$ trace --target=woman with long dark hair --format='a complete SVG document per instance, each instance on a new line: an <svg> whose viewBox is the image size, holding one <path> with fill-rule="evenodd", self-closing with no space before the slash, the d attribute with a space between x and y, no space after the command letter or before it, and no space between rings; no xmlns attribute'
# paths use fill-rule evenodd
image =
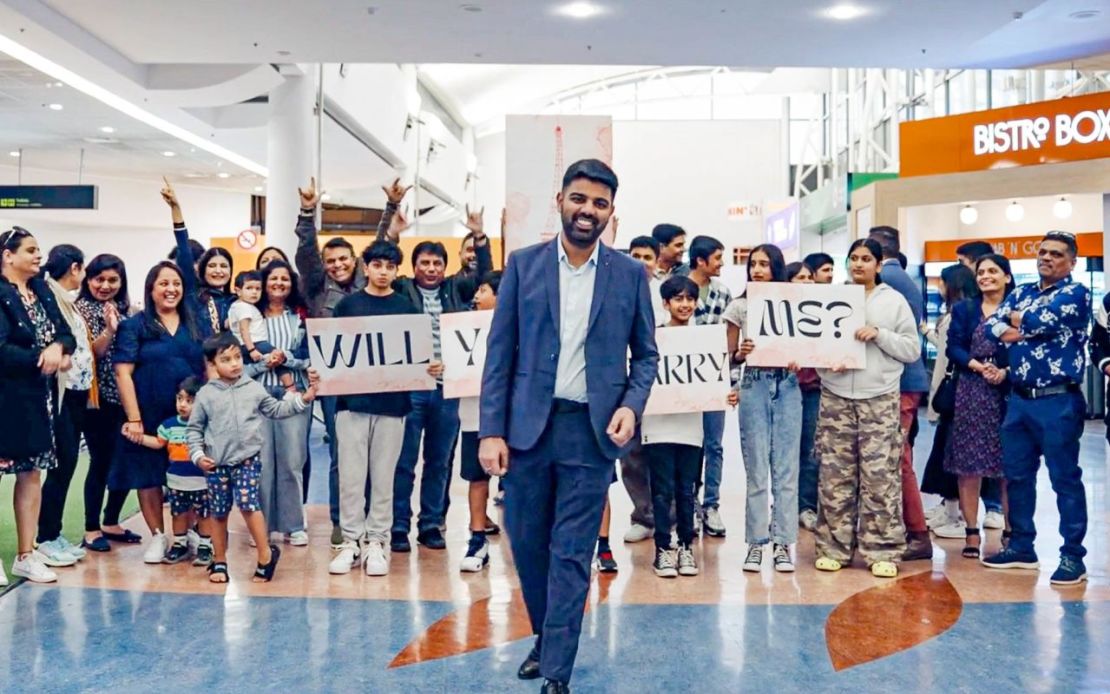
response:
<svg viewBox="0 0 1110 694"><path fill-rule="evenodd" d="M976 280L980 296L963 301L954 307L946 353L958 370L953 420L944 463L944 470L959 477L959 494L961 511L966 524L963 557L979 559L981 538L978 526L978 502L982 478L1003 478L1001 438L1000 433L1008 390L1007 384L1008 362L1006 350L986 336L986 319L994 314L1013 286L1013 281L1009 261L1001 255L990 253L976 262ZM1005 485L1001 484L1001 499L1004 517L1007 504ZM1008 517L1003 532L1004 545L1009 535Z"/></svg>
<svg viewBox="0 0 1110 694"><path fill-rule="evenodd" d="M170 208L178 251L177 262L182 271L187 300L196 321L197 328L202 339L227 329L228 310L236 298L231 289L233 274L233 261L230 252L225 249L216 247L210 248L201 255L193 271L193 252L189 243L189 236L175 191L164 178L165 186L161 191L162 198Z"/></svg>
<svg viewBox="0 0 1110 694"><path fill-rule="evenodd" d="M146 563L160 563L167 549L162 508L166 469L165 452L141 446L144 435L155 436L159 425L175 413L177 385L190 375L202 379L205 370L199 330L185 295L184 272L175 264L164 260L150 270L145 281L143 310L120 324L115 346L114 365L125 420L116 447L108 484L111 490L138 490L141 512L152 534L152 540L143 556Z"/></svg>
<svg viewBox="0 0 1110 694"><path fill-rule="evenodd" d="M120 323L129 316L131 310L126 266L118 256L102 254L90 259L75 307L87 324L96 363L96 376L90 394L89 408L85 414L82 430L89 453L89 465L84 486L85 536L81 546L92 551L105 552L111 549L109 540L126 543L139 543L141 536L119 525L119 519L128 491L108 491L105 504L105 492L120 429L125 420L114 370L115 339Z"/></svg>
<svg viewBox="0 0 1110 694"><path fill-rule="evenodd" d="M263 249L260 253L256 261L256 271L263 271L269 264L275 260L279 260L292 267L292 264L284 251L277 247L271 246Z"/></svg>
<svg viewBox="0 0 1110 694"><path fill-rule="evenodd" d="M42 258L41 251L34 237L25 229L15 227L0 234L0 474L16 474L14 505L18 548L12 574L37 582L53 582L58 577L45 564L45 556L34 550L34 538L41 499L40 474L57 466L53 420L57 405L57 374L71 368L71 357L76 345L69 326L63 318L51 291L39 274ZM0 584L8 584L0 562Z"/></svg>
<svg viewBox="0 0 1110 694"><path fill-rule="evenodd" d="M823 384L816 445L820 454L818 519L816 533L817 570L838 571L851 563L856 547L876 577L894 578L907 542L902 510L900 402L900 378L906 365L920 359L920 339L912 311L901 294L881 281L882 246L872 239L858 239L848 248L849 273L854 284L864 287L866 325L855 332L855 338L866 345L866 367L862 369L818 369Z"/></svg>
<svg viewBox="0 0 1110 694"><path fill-rule="evenodd" d="M292 546L307 546L308 539L304 524L303 499L303 467L308 454L308 432L311 422L311 408L302 413L283 420L265 420L263 424L262 471L261 479L263 511L271 532L281 532ZM285 390L281 385L279 369L292 374L296 391L303 392L308 388L307 371L309 365L306 330L304 323L307 307L300 293L298 276L288 264L280 260L274 260L263 269L263 295L260 306L274 350L266 360L247 365L244 372L257 380L276 397L283 397Z"/></svg>
<svg viewBox="0 0 1110 694"><path fill-rule="evenodd" d="M739 412L741 446L747 481L745 530L748 549L742 570L760 572L765 544L773 543L773 566L777 572L793 572L795 567L789 548L798 541L798 479L802 421L802 401L795 368L754 367L743 365L754 347L747 321L748 307L746 292L731 302L722 316L727 325L728 347L734 364L742 365ZM748 282L786 282L786 265L781 250L772 244L763 244L754 248L749 256L747 270Z"/></svg>

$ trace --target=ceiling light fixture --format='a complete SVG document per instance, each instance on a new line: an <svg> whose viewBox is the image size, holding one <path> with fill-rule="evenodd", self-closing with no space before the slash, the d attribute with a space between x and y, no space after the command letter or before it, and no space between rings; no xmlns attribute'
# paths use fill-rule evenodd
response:
<svg viewBox="0 0 1110 694"><path fill-rule="evenodd" d="M176 153L172 151L167 150L162 152L163 157L172 157L176 156Z"/></svg>
<svg viewBox="0 0 1110 694"><path fill-rule="evenodd" d="M588 19L594 17L603 13L604 11L602 7L594 3L583 0L572 2L564 4L555 9L556 13L568 17L575 19Z"/></svg>
<svg viewBox="0 0 1110 694"><path fill-rule="evenodd" d="M115 128L111 126L104 126L100 128L100 131L107 134L110 134L115 132Z"/></svg>
<svg viewBox="0 0 1110 694"><path fill-rule="evenodd" d="M8 156L18 158L22 155L20 151L10 151Z"/></svg>
<svg viewBox="0 0 1110 694"><path fill-rule="evenodd" d="M848 3L843 3L828 8L825 12L826 16L832 19L843 21L847 21L855 19L867 13L862 7Z"/></svg>
<svg viewBox="0 0 1110 694"><path fill-rule="evenodd" d="M967 204L959 211L959 220L965 225L972 225L976 223L978 219L978 210L969 204Z"/></svg>
<svg viewBox="0 0 1110 694"><path fill-rule="evenodd" d="M472 13L479 13L483 11L483 9L481 6L474 4L464 4L459 6L462 11Z"/></svg>
<svg viewBox="0 0 1110 694"><path fill-rule="evenodd" d="M137 106L124 98L52 61L4 35L0 35L0 52L41 72L62 81L71 87L137 120L254 173L265 176L269 174L267 167L151 113Z"/></svg>
<svg viewBox="0 0 1110 694"><path fill-rule="evenodd" d="M1055 217L1061 220L1071 218L1073 210L1072 203L1063 196L1059 200L1054 203L1053 209L1053 213Z"/></svg>
<svg viewBox="0 0 1110 694"><path fill-rule="evenodd" d="M1068 15L1070 19L1081 21L1093 19L1097 17L1101 14L1099 10L1091 9L1086 10L1081 10L1073 12Z"/></svg>
<svg viewBox="0 0 1110 694"><path fill-rule="evenodd" d="M63 110L64 106L58 103L52 103L47 105L49 109L55 111L59 111Z"/></svg>
<svg viewBox="0 0 1110 694"><path fill-rule="evenodd" d="M1007 206L1005 213L1007 219L1012 222L1020 222L1024 217L1025 211L1023 206L1015 199L1011 204Z"/></svg>
<svg viewBox="0 0 1110 694"><path fill-rule="evenodd" d="M222 179L226 179L230 177L230 174L226 172L219 172L216 176Z"/></svg>

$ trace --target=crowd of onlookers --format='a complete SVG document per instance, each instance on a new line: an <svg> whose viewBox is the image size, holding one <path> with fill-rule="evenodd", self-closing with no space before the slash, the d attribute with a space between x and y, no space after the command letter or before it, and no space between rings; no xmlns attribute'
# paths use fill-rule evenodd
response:
<svg viewBox="0 0 1110 694"><path fill-rule="evenodd" d="M277 248L263 249L254 268L236 272L229 252L190 240L175 191L162 189L177 240L173 255L147 272L141 289L130 287L125 261L107 253L90 258L70 244L44 251L31 233L17 226L0 235L0 473L14 474L18 554L11 573L35 581L54 581L55 571L119 543L145 543L144 561L206 566L211 582L227 582L227 517L238 506L258 554L253 580L271 580L284 545L307 546L305 511L313 407L318 400L328 443L332 573L388 574L391 553L411 551L415 476L421 472L415 542L441 551L456 447L467 494L470 537L460 570L479 573L489 562L489 537L501 531L488 515L491 478L478 463L478 401L444 398L440 319L444 313L495 308L499 285L480 211L467 214L457 273L446 275L450 252L438 241L420 242L406 261L397 241L407 225L399 206L408 189L394 181L377 235L360 253L343 237L317 243L315 183L302 190L294 260ZM875 576L896 577L899 563L932 557L931 536L965 539L961 554L993 568L1036 568L1033 516L1037 469L1043 456L1060 509L1061 560L1052 580L1062 584L1082 582L1086 507L1077 455L1086 407L1080 387L1087 369L1092 300L1085 286L1071 280L1077 248L1072 234L1049 231L1038 248L1039 282L1015 288L1009 261L982 242L961 246L959 262L943 270L938 288L946 310L934 327L924 325L922 286L903 269L897 229L877 226L847 250L848 282L864 287L866 323L853 337L865 344L866 368L850 370L752 366L746 292L734 298L719 278L725 247L717 240L664 223L629 244L650 279L656 325L663 329L722 323L726 326L746 486L744 571L794 571L799 528L814 533L819 571L849 567L857 551ZM699 573L695 537L727 535L720 512L725 411L718 408L703 413L645 416L635 448L620 460L621 479L634 506L625 542L655 539L654 572L662 578ZM309 361L305 319L412 314L432 317L435 390L316 397L318 378ZM763 243L747 256L747 282L832 283L834 258L820 252L788 264L778 246ZM62 534L62 517L83 440L88 452L84 536L76 546ZM911 456L922 404L935 427L933 449L919 487ZM1100 371L1110 364L1105 312L1099 310L1090 351ZM134 489L149 538L120 526L120 509ZM596 562L600 571L615 571L607 511L598 534ZM984 529L1000 531L1001 551L985 554ZM922 339L936 346L938 358L929 376ZM921 492L939 495L943 502L926 512Z"/></svg>

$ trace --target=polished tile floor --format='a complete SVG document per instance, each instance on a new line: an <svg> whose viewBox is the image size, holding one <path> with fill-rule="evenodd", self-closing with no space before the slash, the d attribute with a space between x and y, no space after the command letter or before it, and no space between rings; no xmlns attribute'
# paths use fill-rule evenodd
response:
<svg viewBox="0 0 1110 694"><path fill-rule="evenodd" d="M803 531L795 575L741 573L743 551L743 478L734 419L727 429L723 514L731 536L724 540L707 538L699 549L701 576L664 581L650 573L651 544L621 545L630 506L621 486L612 487L614 551L622 570L615 576L595 576L573 686L579 692L748 691L840 691L862 688L905 691L1110 691L1110 586L1108 582L1106 448L1101 424L1090 424L1082 447L1091 517L1087 585L1059 590L1047 584L1057 553L1056 514L1047 477L1042 470L1038 550L1045 567L1041 572L989 572L959 555L962 540L939 540L934 561L904 564L898 581L879 581L859 566L832 576L812 570L812 538ZM462 575L456 570L465 548L465 486L455 480L446 551L394 555L389 578L327 575L326 453L316 446L309 512L311 547L286 549L274 584L250 584L251 557L243 527L233 524L230 586L209 586L202 570L187 565L149 566L141 563L142 546L126 547L63 571L57 586L20 585L0 598L0 691L150 691L152 687L172 687L174 691L528 692L539 685L515 680L515 669L530 648L529 630L504 538L495 540L490 569L479 575ZM933 436L927 425L919 438L918 460L923 463ZM998 545L998 533L987 533L988 548Z"/></svg>

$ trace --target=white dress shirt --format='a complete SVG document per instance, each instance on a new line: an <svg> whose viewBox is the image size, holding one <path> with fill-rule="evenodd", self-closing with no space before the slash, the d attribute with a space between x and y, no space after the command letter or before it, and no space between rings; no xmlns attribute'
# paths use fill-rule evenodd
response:
<svg viewBox="0 0 1110 694"><path fill-rule="evenodd" d="M594 289L600 244L596 245L589 259L580 268L574 268L569 262L561 236L557 240L559 272L560 314L559 318L560 348L557 366L554 397L581 403L587 402L585 347Z"/></svg>

